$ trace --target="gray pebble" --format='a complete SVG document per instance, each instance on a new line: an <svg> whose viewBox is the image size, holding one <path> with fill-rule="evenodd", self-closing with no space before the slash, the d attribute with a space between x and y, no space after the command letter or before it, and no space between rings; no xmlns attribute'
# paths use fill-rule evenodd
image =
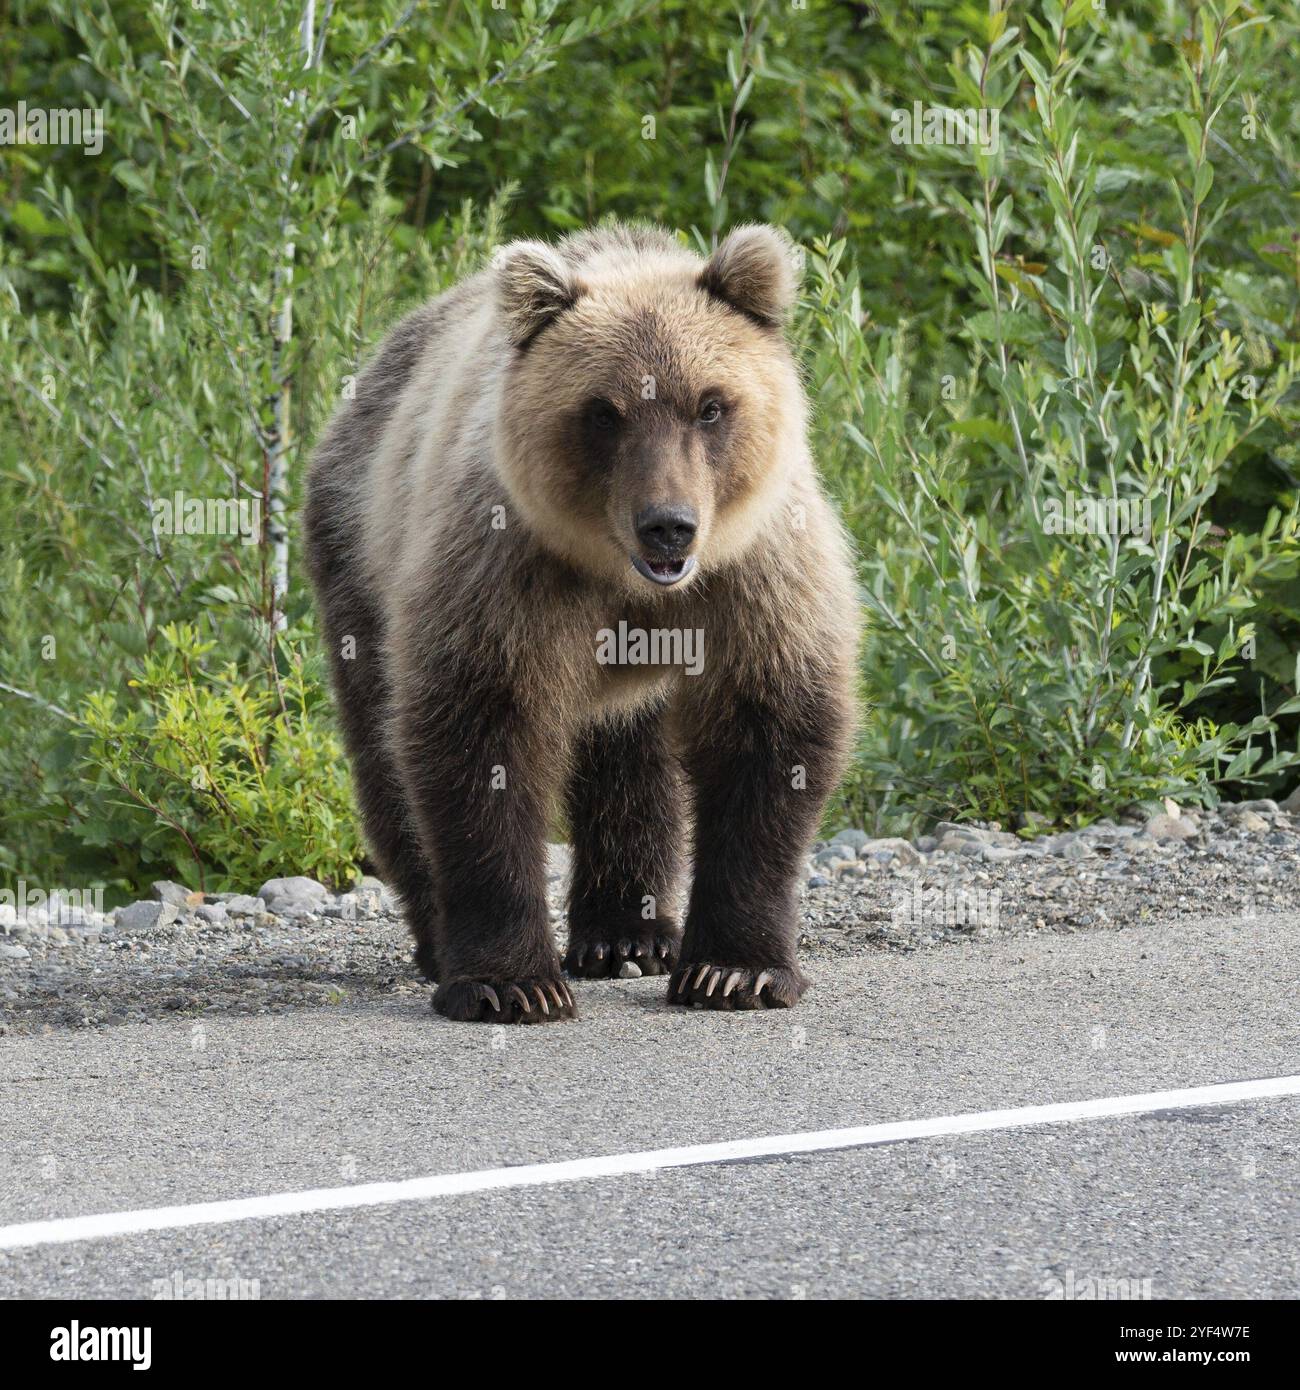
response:
<svg viewBox="0 0 1300 1390"><path fill-rule="evenodd" d="M179 916L179 909L173 904L155 900L137 902L116 910L113 923L119 933L138 934L168 926L175 922Z"/></svg>
<svg viewBox="0 0 1300 1390"><path fill-rule="evenodd" d="M988 836L987 832L977 828L962 824L947 822L939 822L934 828L933 834L938 840L942 849L944 840L950 836L960 840L978 841L983 842L987 840Z"/></svg>
<svg viewBox="0 0 1300 1390"><path fill-rule="evenodd" d="M902 838L892 837L870 840L862 845L858 852L860 859L872 859L888 861L894 858L905 865L919 866L922 862L921 856L909 842Z"/></svg>
<svg viewBox="0 0 1300 1390"><path fill-rule="evenodd" d="M1160 841L1185 840L1193 838L1199 831L1195 822L1184 816L1173 817L1163 811L1147 821L1143 834L1149 838Z"/></svg>
<svg viewBox="0 0 1300 1390"><path fill-rule="evenodd" d="M166 880L152 882L151 887L154 898L161 902L170 904L180 909L196 905L203 900L203 894L182 884Z"/></svg>
<svg viewBox="0 0 1300 1390"><path fill-rule="evenodd" d="M259 888L257 895L266 905L268 910L279 915L285 915L295 908L309 913L318 910L328 902L330 895L323 885L305 875L271 879Z"/></svg>
<svg viewBox="0 0 1300 1390"><path fill-rule="evenodd" d="M983 847L982 858L985 862L995 863L1004 862L1019 857L1021 852L1010 847L994 845L988 845Z"/></svg>

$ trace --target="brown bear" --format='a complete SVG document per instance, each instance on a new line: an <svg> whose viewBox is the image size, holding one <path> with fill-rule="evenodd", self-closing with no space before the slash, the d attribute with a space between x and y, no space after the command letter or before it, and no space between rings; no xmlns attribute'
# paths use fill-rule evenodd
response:
<svg viewBox="0 0 1300 1390"><path fill-rule="evenodd" d="M406 317L390 333L330 425L310 468L305 541L367 839L381 875L398 892L437 1011L453 1019L524 1023L577 1015L565 977L669 974L668 1002L725 1010L793 1006L807 986L797 962L797 883L826 799L842 774L851 741L858 620L849 547L815 474L806 439L807 405L784 329L797 289L793 247L771 227L741 226L705 261L656 228L614 226L575 234L554 247L528 240L504 246L490 266ZM562 810L573 842L568 949L562 963L548 927L546 836Z"/></svg>

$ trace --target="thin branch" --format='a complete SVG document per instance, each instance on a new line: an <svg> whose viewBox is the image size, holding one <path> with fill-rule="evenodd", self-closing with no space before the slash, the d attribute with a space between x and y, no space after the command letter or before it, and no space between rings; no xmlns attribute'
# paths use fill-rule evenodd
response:
<svg viewBox="0 0 1300 1390"><path fill-rule="evenodd" d="M59 424L66 427L65 414L19 374L17 380L28 392L44 406ZM79 442L98 457L112 473L117 471L117 463L86 436L79 426L74 425L73 430ZM178 595L182 592L182 586L163 556L158 534L151 527L154 555ZM122 518L118 518L137 544L146 545L142 536ZM118 430L125 435L125 427L117 415L106 408L105 413ZM153 503L152 488L142 461L141 462L151 512ZM44 353L43 347L33 339L33 343ZM46 353L47 358L52 362L56 361Z"/></svg>
<svg viewBox="0 0 1300 1390"><path fill-rule="evenodd" d="M532 52L537 43L544 37L545 31L538 31L514 59L449 110L438 114L395 139L378 151L367 156L362 162L369 163L388 155L438 126L450 122L470 106L480 100L484 93L501 82L514 72Z"/></svg>
<svg viewBox="0 0 1300 1390"><path fill-rule="evenodd" d="M25 699L73 723L80 724L80 719L58 705L48 701L33 693L0 681L0 689L9 693Z"/></svg>
<svg viewBox="0 0 1300 1390"><path fill-rule="evenodd" d="M401 31L417 8L418 0L412 0L387 32L359 57L348 72L345 80L337 85L317 106L304 122L304 130L309 130L346 89L349 82L368 65L371 60L391 44ZM322 54L318 49L314 64L319 65Z"/></svg>
<svg viewBox="0 0 1300 1390"><path fill-rule="evenodd" d="M171 35L180 41L189 52L198 68L212 81L235 108L247 121L252 119L251 113L234 95L215 71L201 59L193 46L177 26L173 24L170 30Z"/></svg>
<svg viewBox="0 0 1300 1390"><path fill-rule="evenodd" d="M321 65L328 29L334 6L334 0L327 0L326 8L321 19L315 46L310 58L308 66L315 69Z"/></svg>

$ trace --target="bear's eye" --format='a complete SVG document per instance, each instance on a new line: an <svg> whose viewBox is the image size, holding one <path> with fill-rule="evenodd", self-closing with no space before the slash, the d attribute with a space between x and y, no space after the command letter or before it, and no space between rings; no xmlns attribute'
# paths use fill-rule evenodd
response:
<svg viewBox="0 0 1300 1390"><path fill-rule="evenodd" d="M612 432L618 429L621 423L621 417L617 409L607 400L595 400L588 405L586 414L588 421L593 428L601 432Z"/></svg>
<svg viewBox="0 0 1300 1390"><path fill-rule="evenodd" d="M723 412L723 407L721 402L715 398L709 398L702 406L698 418L700 423L707 425L715 424L721 419Z"/></svg>

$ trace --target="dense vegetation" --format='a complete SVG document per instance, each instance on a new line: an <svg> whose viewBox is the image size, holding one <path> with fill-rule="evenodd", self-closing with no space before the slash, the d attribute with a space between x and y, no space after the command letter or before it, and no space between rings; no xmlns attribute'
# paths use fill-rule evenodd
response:
<svg viewBox="0 0 1300 1390"><path fill-rule="evenodd" d="M867 631L861 684L872 711L836 817L889 830L939 814L1084 820L1166 794L1189 801L1289 788L1295 779L1300 613L1296 353L1300 268L1297 208L1298 5L1164 0L877 4L747 0L737 12L700 0L472 0L206 4L0 0L0 108L102 109L102 146L0 142L0 514L0 879L131 890L159 874L239 888L275 870L348 878L360 852L305 590L295 522L306 452L371 346L402 310L478 266L503 239L555 235L611 215L656 220L702 247L734 221L778 222L805 248L807 273L795 334L815 404L817 454L859 548ZM927 142L927 114L947 107L980 114Z"/></svg>

